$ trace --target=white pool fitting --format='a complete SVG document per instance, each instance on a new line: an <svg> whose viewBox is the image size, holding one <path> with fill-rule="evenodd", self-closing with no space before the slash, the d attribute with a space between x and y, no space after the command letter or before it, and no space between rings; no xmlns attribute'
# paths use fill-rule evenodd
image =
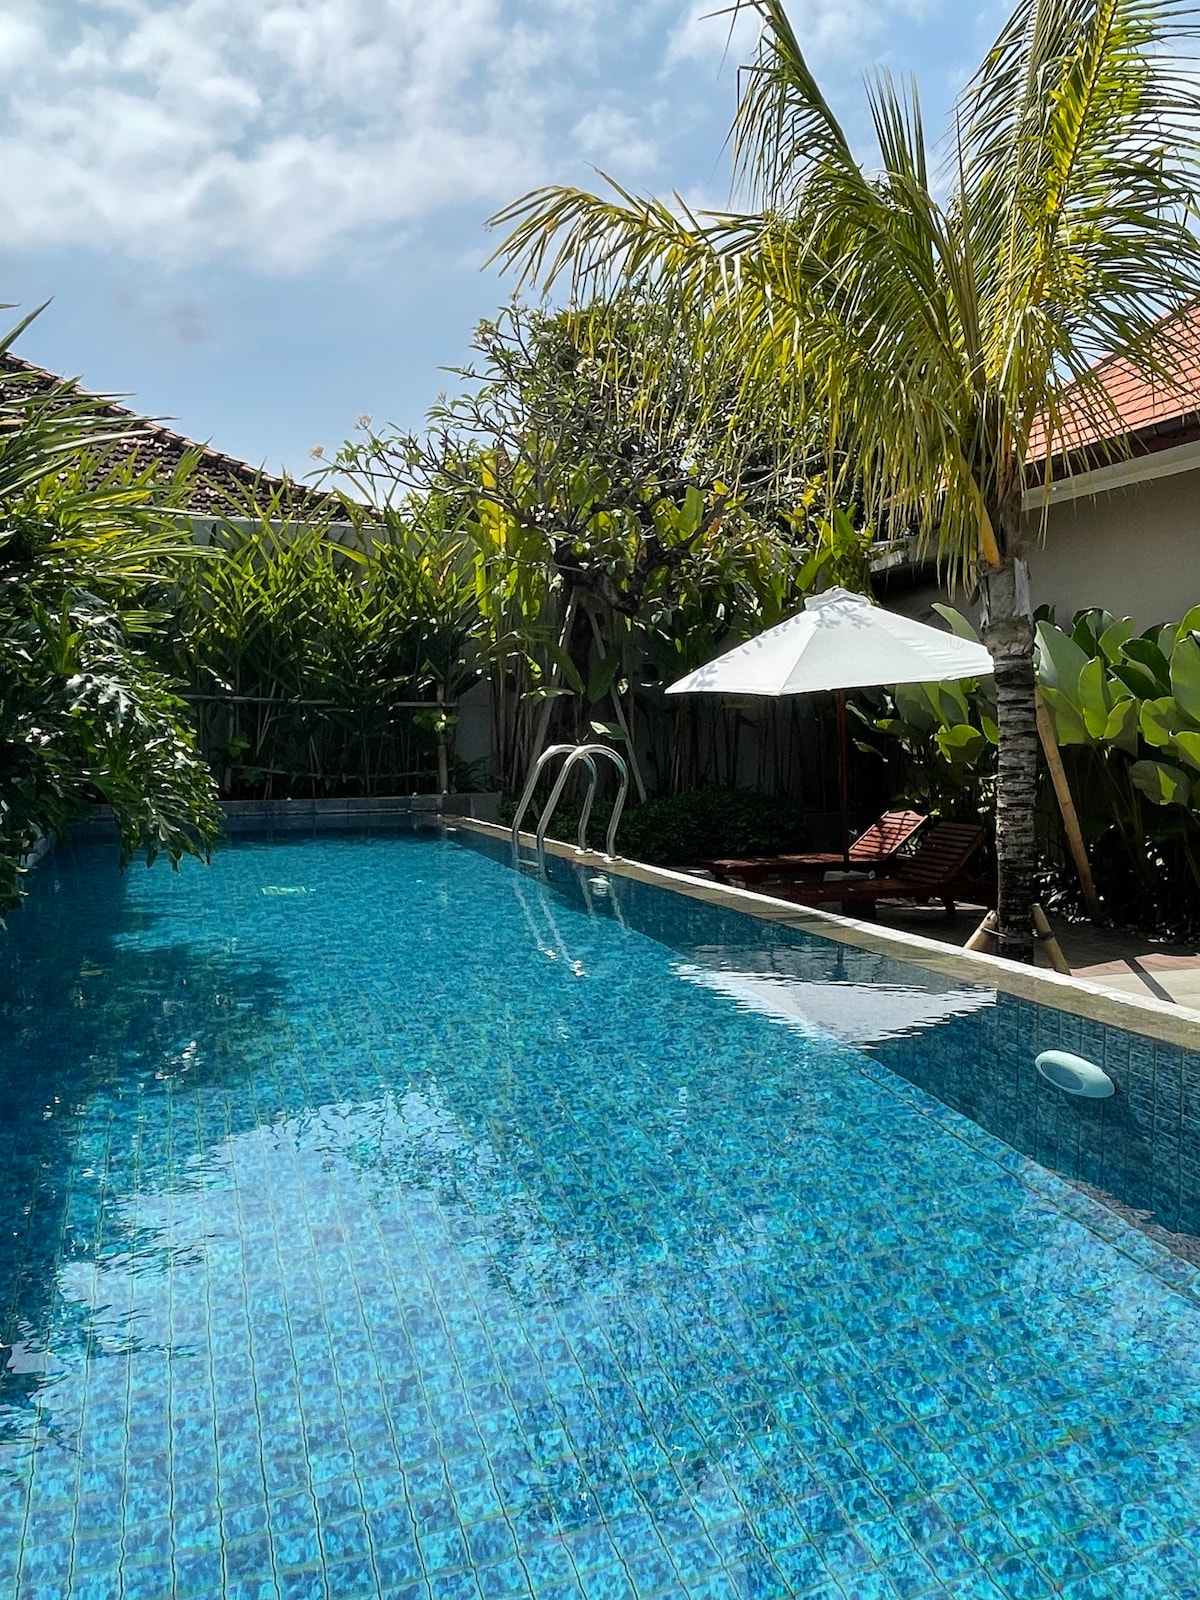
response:
<svg viewBox="0 0 1200 1600"><path fill-rule="evenodd" d="M1051 1084L1069 1094L1085 1098L1101 1099L1111 1097L1115 1092L1115 1083L1100 1066L1080 1056L1060 1050L1051 1050L1040 1053L1035 1061L1035 1066L1042 1077Z"/></svg>

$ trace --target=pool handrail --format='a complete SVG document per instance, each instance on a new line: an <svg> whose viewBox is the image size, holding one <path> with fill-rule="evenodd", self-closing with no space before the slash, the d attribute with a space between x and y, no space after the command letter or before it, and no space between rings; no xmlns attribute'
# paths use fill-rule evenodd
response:
<svg viewBox="0 0 1200 1600"><path fill-rule="evenodd" d="M615 853L615 839L629 788L629 769L623 757L610 746L597 743L574 745L561 744L548 747L538 759L527 781L515 814L510 834L514 864L520 864L520 830L540 776L550 760L566 756L540 819L536 835L537 860L540 873L545 876L545 840L548 827L572 769L577 762L585 762L589 772L589 780L577 832L577 849L581 854L587 850L586 834L597 785L596 756L608 757L617 769L619 781L618 793L607 830L605 854L611 858Z"/></svg>

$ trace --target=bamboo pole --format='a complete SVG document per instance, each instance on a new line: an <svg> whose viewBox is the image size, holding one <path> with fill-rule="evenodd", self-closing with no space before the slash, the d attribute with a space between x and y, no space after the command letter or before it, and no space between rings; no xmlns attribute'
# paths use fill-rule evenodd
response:
<svg viewBox="0 0 1200 1600"><path fill-rule="evenodd" d="M1071 968L1046 916L1041 906L1035 903L1032 908L1032 920L1035 937L1045 950L1048 961L1054 970L1062 975L1071 976ZM990 942L996 936L998 921L996 911L989 911L963 947L965 950L981 952L986 950Z"/></svg>
<svg viewBox="0 0 1200 1600"><path fill-rule="evenodd" d="M995 911L989 910L974 932L966 942L963 948L970 951L984 951L990 938L994 936L997 926L997 917Z"/></svg>
<svg viewBox="0 0 1200 1600"><path fill-rule="evenodd" d="M444 721L446 713L444 685L440 684L437 687L437 697L439 713L439 723L437 737L437 757L439 792L445 796L449 791L449 754Z"/></svg>
<svg viewBox="0 0 1200 1600"><path fill-rule="evenodd" d="M850 847L848 786L848 735L846 693L839 692L836 698L838 753L838 782L841 823L841 838L843 863L846 868L850 865L849 851Z"/></svg>
<svg viewBox="0 0 1200 1600"><path fill-rule="evenodd" d="M1031 908L1035 932L1042 944L1054 970L1063 975L1071 975L1071 968L1054 934L1050 924L1041 906L1035 902Z"/></svg>
<svg viewBox="0 0 1200 1600"><path fill-rule="evenodd" d="M1061 814L1068 844L1081 886L1085 903L1092 922L1100 922L1102 914L1076 810L1050 715L1039 692L1036 697L1037 728Z"/></svg>

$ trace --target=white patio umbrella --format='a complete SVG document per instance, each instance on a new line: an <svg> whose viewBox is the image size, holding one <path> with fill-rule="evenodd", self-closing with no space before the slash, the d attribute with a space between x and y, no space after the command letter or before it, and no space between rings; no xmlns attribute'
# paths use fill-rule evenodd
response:
<svg viewBox="0 0 1200 1600"><path fill-rule="evenodd" d="M692 672L668 688L667 694L706 693L779 697L818 692L838 693L839 779L844 855L848 853L847 748L845 693L852 688L950 680L991 675L993 662L985 646L880 608L862 596L838 587L809 597L802 612Z"/></svg>

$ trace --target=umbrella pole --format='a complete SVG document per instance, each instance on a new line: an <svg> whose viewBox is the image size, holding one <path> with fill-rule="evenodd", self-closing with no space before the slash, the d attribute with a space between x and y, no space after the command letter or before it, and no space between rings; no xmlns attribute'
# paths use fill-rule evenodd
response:
<svg viewBox="0 0 1200 1600"><path fill-rule="evenodd" d="M838 692L837 698L838 761L839 796L841 819L843 864L848 868L850 842L848 808L848 740L846 698L845 692Z"/></svg>

